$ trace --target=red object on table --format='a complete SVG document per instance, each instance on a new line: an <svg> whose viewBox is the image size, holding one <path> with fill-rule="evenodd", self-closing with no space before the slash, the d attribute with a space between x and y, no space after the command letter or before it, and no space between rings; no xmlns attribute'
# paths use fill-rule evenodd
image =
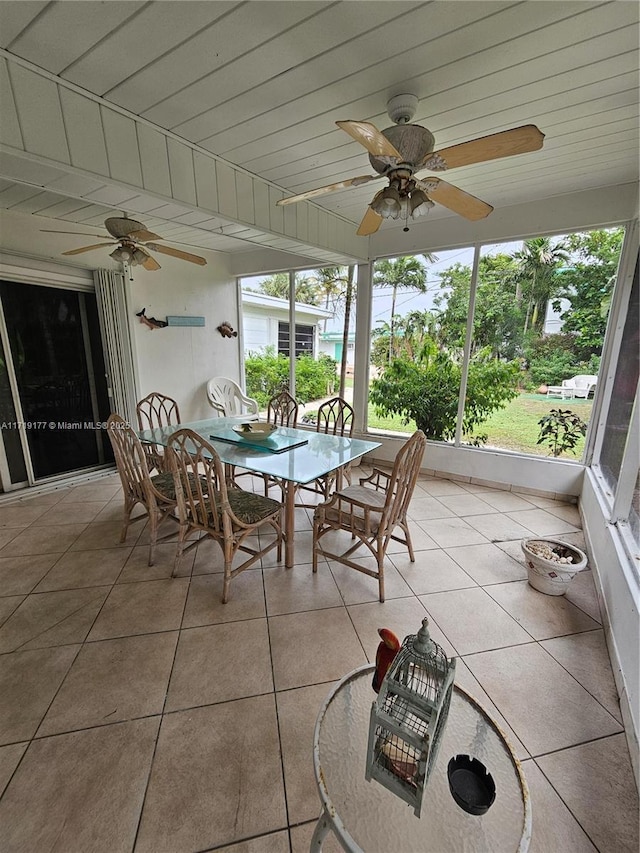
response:
<svg viewBox="0 0 640 853"><path fill-rule="evenodd" d="M378 647L376 655L376 668L373 676L372 685L375 692L378 693L385 675L400 648L401 644L398 638L390 629L385 628L381 628L377 630L382 640Z"/></svg>

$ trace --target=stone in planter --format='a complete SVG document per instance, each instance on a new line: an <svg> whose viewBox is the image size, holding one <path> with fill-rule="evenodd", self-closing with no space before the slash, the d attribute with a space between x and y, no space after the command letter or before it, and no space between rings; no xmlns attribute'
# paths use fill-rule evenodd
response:
<svg viewBox="0 0 640 853"><path fill-rule="evenodd" d="M574 575L587 567L587 555L578 548L556 539L542 538L522 539L521 546L523 551L528 572L528 582L534 589L549 595L561 595L565 594Z"/></svg>

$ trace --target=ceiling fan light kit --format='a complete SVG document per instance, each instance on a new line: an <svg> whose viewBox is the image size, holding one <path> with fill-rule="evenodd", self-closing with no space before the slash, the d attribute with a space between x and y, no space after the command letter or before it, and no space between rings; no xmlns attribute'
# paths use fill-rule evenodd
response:
<svg viewBox="0 0 640 853"><path fill-rule="evenodd" d="M162 240L161 236L148 230L144 224L138 221L129 219L125 213L123 217L110 217L105 220L105 227L111 237L115 239L116 243L100 243L65 251L62 255L73 255L82 253L106 246L117 246L109 255L115 261L132 266L141 266L150 272L161 268L160 264L149 254L149 250L170 256L202 266L207 263L204 258L175 248L154 243L149 241ZM49 233L74 233L66 232L52 231Z"/></svg>
<svg viewBox="0 0 640 853"><path fill-rule="evenodd" d="M438 178L419 180L414 176L421 170L440 172L453 168L536 151L543 147L544 134L534 125L525 125L434 151L435 138L428 129L410 123L417 109L418 100L415 95L405 93L392 97L387 104L387 111L394 125L381 131L368 121L337 121L337 125L368 151L370 164L378 175L351 178L277 201L277 205L286 205L335 191L361 185L379 177L389 179L389 186L375 194L356 232L359 236L368 236L376 232L384 219L405 219L404 231L408 231L407 221L429 213L436 203L471 221L487 217L493 210L493 206Z"/></svg>
<svg viewBox="0 0 640 853"><path fill-rule="evenodd" d="M129 249L124 246L118 246L114 251L110 253L110 257L116 261L124 263L130 263L133 259L133 253Z"/></svg>

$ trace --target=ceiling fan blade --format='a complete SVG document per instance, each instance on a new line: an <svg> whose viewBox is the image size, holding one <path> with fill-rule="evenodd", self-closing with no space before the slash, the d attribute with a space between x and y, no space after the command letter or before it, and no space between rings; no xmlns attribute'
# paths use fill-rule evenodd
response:
<svg viewBox="0 0 640 853"><path fill-rule="evenodd" d="M369 206L356 232L360 236L367 236L376 232L380 227L383 218L370 207Z"/></svg>
<svg viewBox="0 0 640 853"><path fill-rule="evenodd" d="M426 181L416 180L416 186L424 190L433 201L472 221L484 218L490 214L494 209L491 205L452 185L437 178L430 178Z"/></svg>
<svg viewBox="0 0 640 853"><path fill-rule="evenodd" d="M137 231L131 232L127 237L142 242L153 240L164 239L159 235L158 235L153 232L152 232L145 229Z"/></svg>
<svg viewBox="0 0 640 853"><path fill-rule="evenodd" d="M544 135L535 125L527 125L493 134L443 149L426 155L420 167L438 171L535 151L542 148Z"/></svg>
<svg viewBox="0 0 640 853"><path fill-rule="evenodd" d="M152 243L146 243L145 248L178 258L187 261L200 265L206 265L207 261L203 258L199 256L181 251L172 247L160 245Z"/></svg>
<svg viewBox="0 0 640 853"><path fill-rule="evenodd" d="M108 243L101 243L83 247L76 249L66 251L61 253L63 255L74 255L85 252L91 251L101 247L117 245L118 243L110 242Z"/></svg>
<svg viewBox="0 0 640 853"><path fill-rule="evenodd" d="M149 255L145 261L141 265L146 269L150 271L154 271L161 268L161 266L154 258Z"/></svg>
<svg viewBox="0 0 640 853"><path fill-rule="evenodd" d="M104 234L95 234L73 231L75 232L47 229L40 229L40 233L47 233L68 234L78 236L97 237L105 239L109 239L109 236Z"/></svg>
<svg viewBox="0 0 640 853"><path fill-rule="evenodd" d="M372 180L380 179L383 175L363 175L318 188L290 197L278 200L276 204L281 206L286 205L311 198L345 188L362 185Z"/></svg>
<svg viewBox="0 0 640 853"><path fill-rule="evenodd" d="M353 138L367 149L369 153L375 156L389 156L401 161L403 157L392 144L373 124L363 121L337 121L336 124Z"/></svg>

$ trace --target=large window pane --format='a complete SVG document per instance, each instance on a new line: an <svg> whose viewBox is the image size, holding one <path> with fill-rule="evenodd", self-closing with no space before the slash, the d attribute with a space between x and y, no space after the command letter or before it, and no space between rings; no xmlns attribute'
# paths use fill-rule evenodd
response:
<svg viewBox="0 0 640 853"><path fill-rule="evenodd" d="M597 382L601 350L624 230L605 229L578 234L543 237L483 247L480 251L461 440L465 443L532 454L580 458ZM455 435L461 373L470 307L473 249L380 260L374 265L369 428L410 432L420 425L433 440L451 441ZM569 424L560 423L550 441L539 444L540 420L557 408L570 409Z"/></svg>
<svg viewBox="0 0 640 853"><path fill-rule="evenodd" d="M355 267L326 267L295 272L295 329L293 350L296 360L296 398L300 404L306 404L307 413L314 411L314 402L339 391L350 402L352 397L352 382L355 300ZM274 274L241 279L246 390L265 409L270 397L289 384L289 358L291 347L289 290L290 276L288 271Z"/></svg>
<svg viewBox="0 0 640 853"><path fill-rule="evenodd" d="M492 413L482 426L489 447L542 455L553 455L575 459L582 458L585 444L584 431L590 418L598 377L601 351L623 235L622 229L604 229L584 233L534 238L519 242L484 247L481 254L474 326L474 353L484 348L501 360L516 359L520 366L518 394L503 407ZM539 445L540 419L551 416L552 433ZM560 410L571 415L551 414Z"/></svg>
<svg viewBox="0 0 640 853"><path fill-rule="evenodd" d="M451 441L455 434L463 348L469 301L469 284L455 289L463 270L472 268L473 248L461 249L376 261L373 271L372 319L370 355L370 391L368 415L369 430L412 433L419 425L431 440ZM455 292L455 310L447 312L450 297Z"/></svg>
<svg viewBox="0 0 640 853"><path fill-rule="evenodd" d="M629 304L614 381L610 405L606 420L605 435L600 457L600 466L608 486L614 491L619 477L640 371L640 322L638 268L636 264Z"/></svg>

